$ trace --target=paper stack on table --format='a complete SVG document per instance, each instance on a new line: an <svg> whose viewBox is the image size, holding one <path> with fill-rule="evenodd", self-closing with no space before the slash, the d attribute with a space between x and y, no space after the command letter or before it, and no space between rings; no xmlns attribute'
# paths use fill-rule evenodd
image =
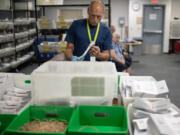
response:
<svg viewBox="0 0 180 135"><path fill-rule="evenodd" d="M152 133L154 135L180 135L180 117L173 117L168 114L151 114L150 117L149 122L148 120L149 129Z"/></svg>
<svg viewBox="0 0 180 135"><path fill-rule="evenodd" d="M133 119L134 131L134 135L179 135L180 133L180 110L174 105L169 101L166 99L153 102L143 99L136 99L135 102L132 103L133 109L134 107L133 115Z"/></svg>
<svg viewBox="0 0 180 135"><path fill-rule="evenodd" d="M0 74L0 113L6 114L7 113L16 113L28 103L31 99L31 92L30 90L22 89L14 87L13 81L13 77L11 75L7 74Z"/></svg>
<svg viewBox="0 0 180 135"><path fill-rule="evenodd" d="M133 103L133 105L132 103L133 107L138 109L148 111L146 112L160 113L165 111L166 110L168 109L166 108L170 108L171 104L168 99L163 99L151 102L146 99L141 98L137 98Z"/></svg>
<svg viewBox="0 0 180 135"><path fill-rule="evenodd" d="M134 81L130 80L124 80L123 85L123 95L126 97L135 97L152 98L166 98L169 92L169 90L166 84L165 80L160 81L156 82L154 81L140 81L132 80Z"/></svg>

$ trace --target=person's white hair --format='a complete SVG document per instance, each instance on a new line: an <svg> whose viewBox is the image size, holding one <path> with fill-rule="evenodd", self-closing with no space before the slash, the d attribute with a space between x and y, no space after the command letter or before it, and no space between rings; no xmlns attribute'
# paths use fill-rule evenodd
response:
<svg viewBox="0 0 180 135"><path fill-rule="evenodd" d="M120 36L120 34L118 33L113 33L112 37L113 35L113 38L118 36L119 38Z"/></svg>

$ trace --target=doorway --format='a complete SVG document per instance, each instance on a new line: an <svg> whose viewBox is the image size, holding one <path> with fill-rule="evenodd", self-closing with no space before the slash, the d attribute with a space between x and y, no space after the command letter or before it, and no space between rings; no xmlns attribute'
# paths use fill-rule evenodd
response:
<svg viewBox="0 0 180 135"><path fill-rule="evenodd" d="M164 16L165 10L165 6L163 5L144 5L143 10L143 46L143 52L146 54L161 54L163 49L164 29L164 20L165 20Z"/></svg>

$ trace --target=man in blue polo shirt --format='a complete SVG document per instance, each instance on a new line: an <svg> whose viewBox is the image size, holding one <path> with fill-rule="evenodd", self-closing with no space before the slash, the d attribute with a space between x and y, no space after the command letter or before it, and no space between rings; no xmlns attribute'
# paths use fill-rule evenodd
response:
<svg viewBox="0 0 180 135"><path fill-rule="evenodd" d="M87 19L82 19L74 21L69 29L65 40L67 41L67 46L65 54L65 56L67 60L80 61L89 61L91 56L95 57L98 60L104 61L109 60L109 52L112 48L112 38L110 30L105 24L101 23L100 22L104 15L105 9L104 10L104 5L101 1L97 0L93 0L88 8L88 15L89 15ZM94 44L90 49L85 56L80 59L78 57L82 55L85 52L91 42L94 42Z"/></svg>

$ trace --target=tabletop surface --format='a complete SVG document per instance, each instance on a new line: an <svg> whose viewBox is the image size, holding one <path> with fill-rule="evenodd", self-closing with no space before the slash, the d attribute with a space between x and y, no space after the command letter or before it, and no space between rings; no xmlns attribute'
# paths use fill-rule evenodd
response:
<svg viewBox="0 0 180 135"><path fill-rule="evenodd" d="M120 43L120 45L141 45L143 43L141 42L136 42L132 43L131 42L127 43Z"/></svg>

